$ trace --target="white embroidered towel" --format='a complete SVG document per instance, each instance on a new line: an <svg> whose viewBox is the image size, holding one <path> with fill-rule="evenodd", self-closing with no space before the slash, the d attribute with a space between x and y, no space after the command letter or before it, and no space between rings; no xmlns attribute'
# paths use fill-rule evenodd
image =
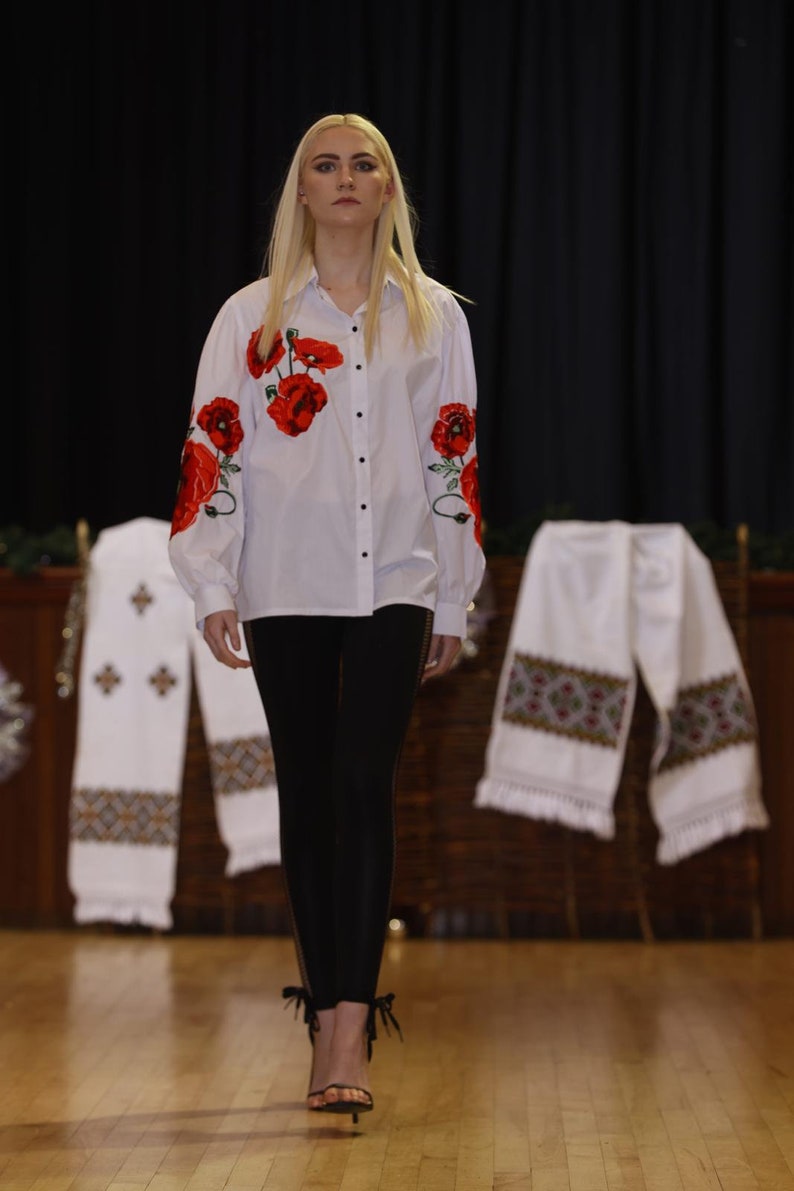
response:
<svg viewBox="0 0 794 1191"><path fill-rule="evenodd" d="M192 604L174 576L167 549L170 526L166 522L143 518L101 532L89 558L86 617L78 692L78 723L71 796L68 880L75 899L74 915L77 922L111 921L167 929L172 925L171 904L174 895L192 657L210 752L210 765L219 831L229 850L227 874L278 861L276 805L265 718L250 670L233 672L245 677L231 688L194 625ZM204 676L204 653L222 673L214 680Z"/></svg>
<svg viewBox="0 0 794 1191"><path fill-rule="evenodd" d="M621 772L624 748L637 684L626 623L630 580L630 526L619 522L599 523L573 522L544 522L533 537L523 572L497 694L483 777L477 785L475 804L562 823L610 839L614 834L613 800Z"/></svg>
<svg viewBox="0 0 794 1191"><path fill-rule="evenodd" d="M280 863L279 819L274 762L267 725L252 669L230 669L215 659L199 631L193 626L193 667L208 752L217 822L220 836L228 851L225 873L230 876L264 866ZM249 657L244 635L241 631L241 656Z"/></svg>
<svg viewBox="0 0 794 1191"><path fill-rule="evenodd" d="M78 689L78 725L71 798L68 879L75 901L74 914L76 922L109 921L168 929L171 925L170 901L173 895L189 693L189 636L192 612L179 587L173 584L161 522L142 519L101 532L90 555L85 622Z"/></svg>
<svg viewBox="0 0 794 1191"><path fill-rule="evenodd" d="M757 728L750 687L709 560L680 525L635 526L632 533L634 653L658 716L658 732L649 775L649 804L660 834L656 859L669 865L722 839L749 829L763 829L770 825L762 800Z"/></svg>
<svg viewBox="0 0 794 1191"><path fill-rule="evenodd" d="M659 830L657 861L670 864L732 833L769 824L760 796L756 729L749 689L709 563L680 525L631 526L623 522L548 522L541 526L528 553L496 699L484 773L476 789L475 804L561 822L611 839L614 834L613 802L620 778L636 689L636 661L659 716L659 732L648 782L651 810Z"/></svg>

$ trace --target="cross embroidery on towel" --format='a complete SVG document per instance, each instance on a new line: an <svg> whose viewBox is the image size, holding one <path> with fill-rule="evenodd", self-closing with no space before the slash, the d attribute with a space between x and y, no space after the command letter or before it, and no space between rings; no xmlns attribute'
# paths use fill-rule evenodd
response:
<svg viewBox="0 0 794 1191"><path fill-rule="evenodd" d="M94 675L94 681L100 688L104 695L108 695L112 694L116 686L121 683L122 679L111 663L107 663L102 669Z"/></svg>
<svg viewBox="0 0 794 1191"><path fill-rule="evenodd" d="M659 767L660 772L701 758L736 744L755 741L757 737L751 706L739 677L735 672L709 682L694 685L679 691L676 704L670 714L671 739L666 753Z"/></svg>
<svg viewBox="0 0 794 1191"><path fill-rule="evenodd" d="M163 697L169 693L171 689L176 685L177 679L169 671L165 665L161 665L148 679L149 683L155 687L159 696Z"/></svg>
<svg viewBox="0 0 794 1191"><path fill-rule="evenodd" d="M74 790L70 808L70 835L72 839L87 841L170 846L177 842L180 807L180 799L175 796L144 791L92 788L83 788Z"/></svg>
<svg viewBox="0 0 794 1191"><path fill-rule="evenodd" d="M275 768L271 743L267 736L257 735L249 737L220 740L208 745L209 759L214 791L219 794L231 794L259 788L275 782Z"/></svg>
<svg viewBox="0 0 794 1191"><path fill-rule="evenodd" d="M147 589L145 583L141 582L135 592L130 598L131 603L135 606L137 612L140 616L145 612L149 605L154 602L154 598Z"/></svg>
<svg viewBox="0 0 794 1191"><path fill-rule="evenodd" d="M509 674L501 718L520 726L565 736L609 748L617 748L626 705L629 681L613 675L569 667L529 654L515 653Z"/></svg>

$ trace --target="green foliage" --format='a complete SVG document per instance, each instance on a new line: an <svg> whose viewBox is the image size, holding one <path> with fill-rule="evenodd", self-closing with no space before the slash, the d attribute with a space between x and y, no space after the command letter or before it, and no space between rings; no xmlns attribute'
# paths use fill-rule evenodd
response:
<svg viewBox="0 0 794 1191"><path fill-rule="evenodd" d="M516 521L503 528L484 527L483 546L487 556L525 556L535 532L544 521L576 519L571 505L548 506L536 514ZM778 534L761 534L750 529L748 540L750 568L754 570L794 571L794 529ZM737 553L736 529L722 527L711 521L705 520L685 525L687 531L705 555L714 561L726 561L735 560Z"/></svg>
<svg viewBox="0 0 794 1191"><path fill-rule="evenodd" d="M0 567L5 567L20 576L27 575L44 566L74 566L78 564L78 549L75 529L62 524L43 534L31 534L18 525L0 527ZM563 504L546 506L538 512L500 528L484 527L483 543L486 556L525 556L533 536L544 521L576 519L572 506ZM794 571L794 529L777 534L762 534L749 529L749 553L751 570ZM686 525L687 530L705 555L716 561L735 559L737 548L735 529L721 527L710 521L700 521Z"/></svg>
<svg viewBox="0 0 794 1191"><path fill-rule="evenodd" d="M78 564L78 552L76 532L73 527L60 525L43 534L31 534L18 525L0 527L0 564L20 576L28 575L40 567L51 566L73 566Z"/></svg>
<svg viewBox="0 0 794 1191"><path fill-rule="evenodd" d="M574 519L573 507L564 504L557 506L547 506L537 513L520 519L503 528L493 528L485 524L483 530L483 548L486 556L523 556L527 553L532 537L543 522L549 520L567 520Z"/></svg>
<svg viewBox="0 0 794 1191"><path fill-rule="evenodd" d="M756 534L750 531L749 540L750 558L751 568L758 570L785 571L794 571L794 528L777 535L764 535Z"/></svg>

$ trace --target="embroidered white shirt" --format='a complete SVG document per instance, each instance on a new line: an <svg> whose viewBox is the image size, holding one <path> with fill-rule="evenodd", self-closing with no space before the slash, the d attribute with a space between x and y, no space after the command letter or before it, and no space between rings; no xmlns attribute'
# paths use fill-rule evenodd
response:
<svg viewBox="0 0 794 1191"><path fill-rule="evenodd" d="M232 295L217 313L201 354L169 545L171 563L181 584L194 601L198 626L212 612L233 608L242 622L269 615L367 615L386 604L407 603L434 610L433 632L465 636L467 609L483 578L475 431L476 381L467 319L455 297L436 282L428 283L441 317L421 352L408 336L407 310L401 289L392 278L385 281L380 320L380 339L369 362L364 352L363 305L351 317L336 306L313 274L285 303L285 321L264 364L253 351L267 303L269 280L261 278Z"/></svg>

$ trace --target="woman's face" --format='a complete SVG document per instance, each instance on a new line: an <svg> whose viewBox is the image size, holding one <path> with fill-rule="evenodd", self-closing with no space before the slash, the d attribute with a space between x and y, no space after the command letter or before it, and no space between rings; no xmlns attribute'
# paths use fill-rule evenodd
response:
<svg viewBox="0 0 794 1191"><path fill-rule="evenodd" d="M298 198L310 211L318 227L333 229L360 227L374 224L384 205L393 196L393 183L376 153L374 144L361 130L344 125L327 129L316 136L310 146L301 175Z"/></svg>

